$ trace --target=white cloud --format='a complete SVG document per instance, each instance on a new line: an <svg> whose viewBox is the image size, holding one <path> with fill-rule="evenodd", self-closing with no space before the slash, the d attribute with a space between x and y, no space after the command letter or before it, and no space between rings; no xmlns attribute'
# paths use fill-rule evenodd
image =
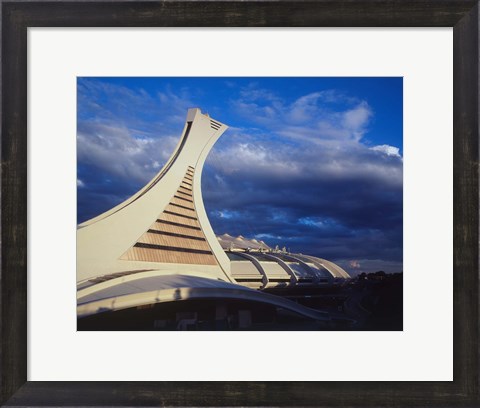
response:
<svg viewBox="0 0 480 408"><path fill-rule="evenodd" d="M256 239L283 239L283 237L278 235L275 235L267 233L261 233L259 234L255 234L254 237Z"/></svg>
<svg viewBox="0 0 480 408"><path fill-rule="evenodd" d="M387 156L400 157L399 148L397 147L392 146L388 145L378 145L373 147L372 146L371 150L381 152L387 155Z"/></svg>
<svg viewBox="0 0 480 408"><path fill-rule="evenodd" d="M240 216L240 215L237 211L223 210L218 210L213 212L213 215L220 218L226 219L239 218Z"/></svg>
<svg viewBox="0 0 480 408"><path fill-rule="evenodd" d="M81 188L85 187L85 183L80 179L77 179L77 187Z"/></svg>
<svg viewBox="0 0 480 408"><path fill-rule="evenodd" d="M376 272L382 270L388 273L394 273L403 271L403 263L401 262L384 260L378 259L356 259L354 260L335 260L335 264L336 263L343 268L353 276L355 276L363 272L368 273Z"/></svg>
<svg viewBox="0 0 480 408"><path fill-rule="evenodd" d="M193 103L190 95L186 89L182 89L179 93L172 92L169 88L164 92L159 92L157 95L159 99L162 104L162 109L167 109L167 117L170 110L170 115L179 116L184 120L186 113L188 109L193 107Z"/></svg>
<svg viewBox="0 0 480 408"><path fill-rule="evenodd" d="M122 179L144 182L148 181L168 158L176 145L178 137L174 136L140 138L135 138L130 130L125 127L120 127L104 124L83 122L77 134L77 151L79 162L93 166L106 174Z"/></svg>
<svg viewBox="0 0 480 408"><path fill-rule="evenodd" d="M268 179L272 182L291 181L303 182L307 180L370 180L385 186L401 186L403 177L402 162L398 156L379 154L361 143L353 141L340 143L333 141L324 141L314 144L298 140L294 143L280 143L274 139L266 139L260 135L255 142L251 132L250 138L244 137L241 132L236 132L227 139L220 140L207 159L207 163L215 168L217 175L242 174L247 177ZM240 142L243 138L248 142Z"/></svg>
<svg viewBox="0 0 480 408"><path fill-rule="evenodd" d="M299 223L307 226L312 227L320 228L324 226L325 224L322 220L316 219L311 218L313 217L303 217L298 220Z"/></svg>
<svg viewBox="0 0 480 408"><path fill-rule="evenodd" d="M343 123L348 129L352 129L356 130L363 129L367 124L372 115L371 109L366 102L362 102L354 108L346 111L343 115Z"/></svg>
<svg viewBox="0 0 480 408"><path fill-rule="evenodd" d="M352 267L354 269L358 269L362 266L361 265L358 260L353 260L349 262L350 267Z"/></svg>
<svg viewBox="0 0 480 408"><path fill-rule="evenodd" d="M317 104L318 100L322 97L322 92L316 92L301 97L292 103L288 110L288 118L294 122L304 123L310 120L315 116L318 109Z"/></svg>
<svg viewBox="0 0 480 408"><path fill-rule="evenodd" d="M232 101L233 108L247 117L249 121L259 124L263 131L254 128L246 129L230 128L228 139L220 139L207 162L216 168L219 174L231 174L235 172L269 178L273 181L285 178L290 180L321 179L369 180L374 181L380 185L401 186L403 182L402 163L398 148L385 145L372 148L361 142L374 115L373 111L367 102L344 95L334 90L321 90L304 95L289 103L269 91L255 88L255 83L242 90L239 100Z"/></svg>
<svg viewBox="0 0 480 408"><path fill-rule="evenodd" d="M214 167L224 174L240 173L251 174L260 176L264 175L268 175L276 177L281 177L286 174L294 174L298 172L297 165L295 162L287 161L284 152L284 147L280 147L281 151L274 149L271 145L259 143L252 143L237 143L229 144L226 148L213 150L208 158L208 162Z"/></svg>
<svg viewBox="0 0 480 408"><path fill-rule="evenodd" d="M310 141L312 143L320 143L324 140L351 141L358 141L362 138L373 115L372 110L366 101L359 101L358 99L346 96L334 90L322 90L304 95L291 102L282 99L270 91L255 88L254 84L251 84L240 92L240 98L231 102L233 109L238 113L247 117L252 122L268 127L273 131L283 136L298 140Z"/></svg>

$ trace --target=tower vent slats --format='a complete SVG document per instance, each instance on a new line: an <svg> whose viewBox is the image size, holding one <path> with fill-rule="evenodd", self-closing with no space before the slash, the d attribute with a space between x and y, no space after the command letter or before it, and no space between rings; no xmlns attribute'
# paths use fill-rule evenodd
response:
<svg viewBox="0 0 480 408"><path fill-rule="evenodd" d="M189 193L190 195L192 191L192 189L184 186L180 185L179 189L182 189L182 191L185 191Z"/></svg>
<svg viewBox="0 0 480 408"><path fill-rule="evenodd" d="M195 227L200 229L200 226L197 220L192 220L187 218L183 218L176 215L170 214L163 212L159 218L162 222L164 220L169 222L175 224L183 226L188 226Z"/></svg>
<svg viewBox="0 0 480 408"><path fill-rule="evenodd" d="M175 196L171 199L170 204L175 205L182 207L184 207L193 211L194 211L194 207L193 202L192 200L184 199L180 197L176 196Z"/></svg>
<svg viewBox="0 0 480 408"><path fill-rule="evenodd" d="M196 250L200 250L211 251L206 241L202 239L194 239L187 237L180 237L176 234L177 235L167 235L157 234L148 232L143 235L135 245L139 244L139 243L143 244L173 247Z"/></svg>
<svg viewBox="0 0 480 408"><path fill-rule="evenodd" d="M142 242L137 242L134 246L134 247L141 248L156 249L168 251L172 251L189 253L202 254L207 255L212 254L211 251L192 248L180 247L162 245L146 243Z"/></svg>
<svg viewBox="0 0 480 408"><path fill-rule="evenodd" d="M181 201L186 202L193 203L193 200L185 198L186 197L182 197L178 195L174 195L175 200L176 199L183 200Z"/></svg>
<svg viewBox="0 0 480 408"><path fill-rule="evenodd" d="M183 225L187 225L200 228L200 226L197 220L190 219L185 217L181 217L177 215L171 213L163 212L160 219L163 220L169 221L174 223Z"/></svg>
<svg viewBox="0 0 480 408"><path fill-rule="evenodd" d="M177 193L184 195L182 196L193 197L192 194L179 190L177 190Z"/></svg>
<svg viewBox="0 0 480 408"><path fill-rule="evenodd" d="M173 201L173 198L172 201L170 203L171 206L179 207L180 208L191 211L195 211L194 208L188 207L182 204L179 204Z"/></svg>
<svg viewBox="0 0 480 408"><path fill-rule="evenodd" d="M201 228L197 226L186 225L181 223L177 223L166 220L161 219L157 219L156 222L158 225L169 226L185 228L201 231Z"/></svg>
<svg viewBox="0 0 480 408"><path fill-rule="evenodd" d="M221 127L221 124L217 122L213 121L215 120L210 120L210 125L212 129L217 130Z"/></svg>
<svg viewBox="0 0 480 408"><path fill-rule="evenodd" d="M166 207L170 209L169 210L165 210L164 213L171 215L182 217L193 220L197 220L197 218L189 215L184 214L182 209L178 209L172 208L171 204L170 204Z"/></svg>
<svg viewBox="0 0 480 408"><path fill-rule="evenodd" d="M217 265L217 263L214 256L212 255L174 251L170 251L146 248L133 247L121 258L132 261L140 261L164 263L185 264Z"/></svg>
<svg viewBox="0 0 480 408"><path fill-rule="evenodd" d="M170 232L168 231L162 231L154 229L150 229L146 232L151 233L177 237L191 239L196 240L205 241L205 238L203 237L196 236L192 235L188 235Z"/></svg>
<svg viewBox="0 0 480 408"><path fill-rule="evenodd" d="M123 254L121 259L133 261L210 265L216 265L217 262L201 229L193 201L193 169L189 167L177 190L163 211L145 233L136 241L134 245Z"/></svg>

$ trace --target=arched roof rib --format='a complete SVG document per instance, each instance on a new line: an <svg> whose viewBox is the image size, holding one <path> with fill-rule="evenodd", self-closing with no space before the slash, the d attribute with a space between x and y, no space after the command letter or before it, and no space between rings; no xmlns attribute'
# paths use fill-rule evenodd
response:
<svg viewBox="0 0 480 408"><path fill-rule="evenodd" d="M312 278L314 281L318 282L326 277L324 274L322 274L320 269L316 268L315 269L310 265L303 261L300 257L295 254L282 254L281 257L288 261L297 263L307 272L308 276ZM287 265L292 266L292 263ZM274 256L279 256L276 254L274 254Z"/></svg>
<svg viewBox="0 0 480 408"><path fill-rule="evenodd" d="M289 285L331 283L336 279L348 279L349 276L343 269L331 262L323 259L301 254L294 254L281 252L235 251L226 251L231 261L232 267L236 269L235 276L242 278L236 282L252 287L251 282L248 282L248 272L242 273L241 268L249 269L254 266L247 262L252 262L257 269L265 278L263 287L256 287L260 289L267 287L276 286L282 282L288 282ZM287 281L282 276L289 277Z"/></svg>
<svg viewBox="0 0 480 408"><path fill-rule="evenodd" d="M247 253L254 257L261 264L267 262L273 262L277 263L292 276L292 285L300 280L312 278L315 283L325 283L325 278L329 281L336 279L349 279L350 277L342 268L332 262L328 261L324 259L302 254L293 254L274 250L262 241L246 238L242 236L234 237L226 233L217 237L223 249L228 252L233 251L236 253ZM272 270L272 267L267 268Z"/></svg>
<svg viewBox="0 0 480 408"><path fill-rule="evenodd" d="M336 271L342 278L349 279L350 277L343 269L334 263L330 261L323 259L319 258L323 264L328 266L331 268L335 269Z"/></svg>
<svg viewBox="0 0 480 408"><path fill-rule="evenodd" d="M324 275L323 278L327 277L328 279L332 280L338 277L338 274L325 267L326 266L322 264L319 259L301 254L295 254L295 256L307 262L309 262L313 264L317 269L318 273Z"/></svg>
<svg viewBox="0 0 480 408"><path fill-rule="evenodd" d="M248 261L249 261L256 267L259 272L263 277L262 281L263 283L262 289L263 288L264 288L268 285L269 281L267 274L264 269L261 265L260 263L255 257L245 253L238 253L238 255L244 258Z"/></svg>
<svg viewBox="0 0 480 408"><path fill-rule="evenodd" d="M172 276L161 276L138 279L134 282L120 284L109 290L98 291L94 296L87 296L79 300L77 308L78 317L85 317L97 313L110 312L144 305L168 302L176 302L191 299L222 299L243 300L265 304L286 309L306 317L319 321L330 321L329 313L311 309L284 298L253 290L233 284L197 277L170 275ZM156 290L144 290L155 286Z"/></svg>
<svg viewBox="0 0 480 408"><path fill-rule="evenodd" d="M295 276L298 284L298 282L303 279L313 279L314 275L308 266L302 264L298 261L294 260L290 257L285 254L272 253L271 256L276 259L280 262L284 262L286 266L290 269Z"/></svg>
<svg viewBox="0 0 480 408"><path fill-rule="evenodd" d="M262 254L265 258L270 259L274 261L290 276L291 280L290 284L294 284L298 283L298 278L294 271L287 265L287 263L270 253L262 253Z"/></svg>
<svg viewBox="0 0 480 408"><path fill-rule="evenodd" d="M310 259L306 259L309 263L305 262L299 255L295 254L290 254L287 256L289 256L293 259L307 266L311 272L315 277L317 281L323 281L326 277L330 280L333 278L332 274L324 267L318 263L313 263Z"/></svg>
<svg viewBox="0 0 480 408"><path fill-rule="evenodd" d="M350 277L344 270L337 265L332 262L328 261L324 259L302 254L302 256L306 258L311 260L312 262L317 263L319 264L330 272L334 278L336 278L349 279Z"/></svg>

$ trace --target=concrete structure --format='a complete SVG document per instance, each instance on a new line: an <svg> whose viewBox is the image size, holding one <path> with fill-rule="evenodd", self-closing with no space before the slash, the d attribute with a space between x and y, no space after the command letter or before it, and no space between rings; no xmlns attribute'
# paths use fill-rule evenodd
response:
<svg viewBox="0 0 480 408"><path fill-rule="evenodd" d="M222 239L218 240L209 223L202 200L201 181L202 169L209 150L228 127L202 113L197 109L190 109L178 144L170 159L160 171L146 186L133 196L109 211L79 225L77 232L77 313L79 318L116 311L166 303L174 303L202 299L214 302L217 308L216 317L223 314L217 310L223 307L219 299L243 302L243 308L249 302L253 305L264 304L270 307L284 309L316 321L328 320L328 314L311 310L279 297L265 294L248 288L264 288L284 284L320 283L325 270L334 271L316 258L276 254L255 254L246 252L238 255L244 263L232 258L232 252L226 253L222 247ZM263 241L250 240L243 249L250 251L253 244L257 251L271 251ZM243 237L239 237L237 244L242 244ZM269 259L260 259L260 255ZM240 314L245 317L245 310Z"/></svg>
<svg viewBox="0 0 480 408"><path fill-rule="evenodd" d="M216 239L205 212L201 191L201 173L207 155L213 145L228 127L202 114L199 109L190 109L180 140L171 158L154 178L139 192L124 202L107 212L79 225L77 235L77 282L107 274L139 270L160 270L172 273L182 273L188 264L188 274L207 277L232 282L228 257L224 253Z"/></svg>
<svg viewBox="0 0 480 408"><path fill-rule="evenodd" d="M324 259L302 254L293 254L282 250L270 248L265 242L254 239L248 239L242 236L234 237L227 234L216 237L231 261L231 275L237 283L256 289L262 289L274 287L303 286L321 286L341 283L351 277L341 267Z"/></svg>

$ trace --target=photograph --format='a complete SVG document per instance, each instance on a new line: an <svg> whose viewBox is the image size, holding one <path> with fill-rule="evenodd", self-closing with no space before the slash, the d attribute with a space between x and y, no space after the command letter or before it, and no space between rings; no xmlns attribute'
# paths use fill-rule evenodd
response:
<svg viewBox="0 0 480 408"><path fill-rule="evenodd" d="M77 77L77 204L76 261L77 331L403 331L403 77L271 77Z"/></svg>

